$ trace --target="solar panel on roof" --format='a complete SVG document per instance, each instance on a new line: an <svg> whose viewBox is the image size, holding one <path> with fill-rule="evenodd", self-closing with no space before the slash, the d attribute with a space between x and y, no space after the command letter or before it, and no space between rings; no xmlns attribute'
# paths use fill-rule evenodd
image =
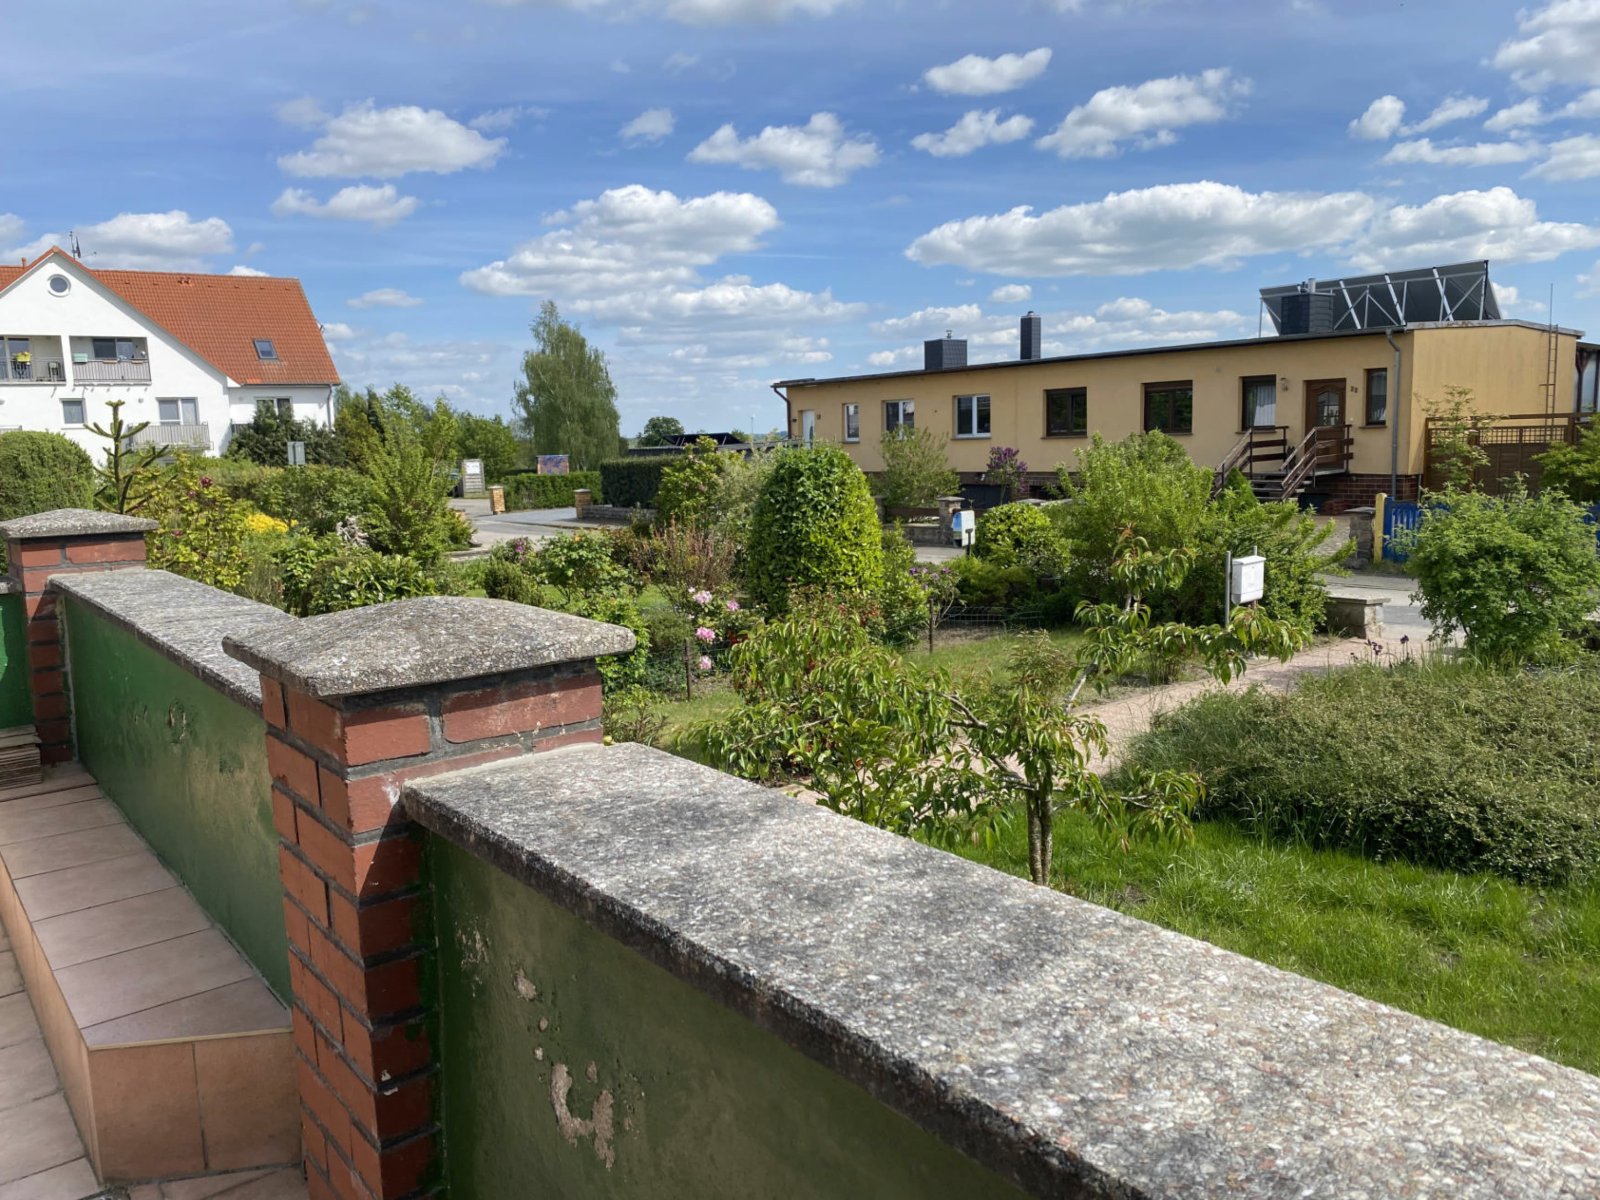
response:
<svg viewBox="0 0 1600 1200"><path fill-rule="evenodd" d="M1260 289L1261 298L1278 333L1315 332L1391 328L1414 323L1496 320L1501 316L1489 277L1487 260L1410 270L1354 276ZM1285 298L1309 294L1328 299L1313 306ZM1299 327L1307 323L1320 325L1324 320L1331 322L1327 328Z"/></svg>

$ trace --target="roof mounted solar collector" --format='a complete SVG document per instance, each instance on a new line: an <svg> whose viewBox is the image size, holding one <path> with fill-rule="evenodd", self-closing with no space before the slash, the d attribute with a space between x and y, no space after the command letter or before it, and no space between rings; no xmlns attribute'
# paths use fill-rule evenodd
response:
<svg viewBox="0 0 1600 1200"><path fill-rule="evenodd" d="M1394 328L1407 324L1499 320L1501 316L1489 277L1487 260L1403 271L1355 276L1261 289L1261 299L1279 334ZM1314 302L1297 298L1306 296L1318 297Z"/></svg>

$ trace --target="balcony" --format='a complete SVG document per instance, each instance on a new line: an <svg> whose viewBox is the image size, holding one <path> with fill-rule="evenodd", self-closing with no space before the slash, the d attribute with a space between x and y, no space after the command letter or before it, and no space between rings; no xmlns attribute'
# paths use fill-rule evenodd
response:
<svg viewBox="0 0 1600 1200"><path fill-rule="evenodd" d="M0 383L46 383L63 384L67 381L61 339L54 337L8 335L0 338Z"/></svg>
<svg viewBox="0 0 1600 1200"><path fill-rule="evenodd" d="M189 448L209 451L211 444L208 423L167 423L151 424L128 438L129 445L135 448L150 446Z"/></svg>
<svg viewBox="0 0 1600 1200"><path fill-rule="evenodd" d="M111 359L105 360L74 361L73 375L75 383L147 383L151 381L151 370L147 360L132 360Z"/></svg>

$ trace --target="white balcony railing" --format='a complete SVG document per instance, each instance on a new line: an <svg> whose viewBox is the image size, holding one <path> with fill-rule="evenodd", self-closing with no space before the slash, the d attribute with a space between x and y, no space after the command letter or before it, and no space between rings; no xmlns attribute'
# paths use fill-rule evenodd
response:
<svg viewBox="0 0 1600 1200"><path fill-rule="evenodd" d="M4 372L4 380L12 382L38 382L65 383L66 377L63 362L58 358L53 359L36 359L29 361L12 360Z"/></svg>
<svg viewBox="0 0 1600 1200"><path fill-rule="evenodd" d="M94 360L87 362L74 362L73 367L74 381L78 383L127 383L148 382L152 379L148 360Z"/></svg>
<svg viewBox="0 0 1600 1200"><path fill-rule="evenodd" d="M163 423L150 425L129 438L129 444L134 447L153 445L196 448L209 451L211 443L208 423L189 424Z"/></svg>

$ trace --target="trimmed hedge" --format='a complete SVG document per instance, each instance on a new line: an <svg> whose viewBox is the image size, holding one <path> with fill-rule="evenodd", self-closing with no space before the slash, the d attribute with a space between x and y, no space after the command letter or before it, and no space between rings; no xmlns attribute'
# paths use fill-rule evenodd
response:
<svg viewBox="0 0 1600 1200"><path fill-rule="evenodd" d="M620 507L654 507L663 473L668 466L681 461L682 455L678 453L655 455L640 455L601 462L599 469L602 490L608 504Z"/></svg>
<svg viewBox="0 0 1600 1200"><path fill-rule="evenodd" d="M576 471L566 475L544 475L529 471L510 473L501 481L505 489L507 508L512 511L535 509L569 507L574 503L573 493L579 489L590 489L594 503L603 503L601 475L599 471Z"/></svg>
<svg viewBox="0 0 1600 1200"><path fill-rule="evenodd" d="M751 599L770 612L786 611L792 589L817 587L832 593L876 594L882 588L884 572L882 529L865 475L843 450L829 446L783 449L775 453L755 504L745 562L746 582Z"/></svg>
<svg viewBox="0 0 1600 1200"><path fill-rule="evenodd" d="M83 449L62 435L46 432L14 431L0 435L0 520L65 508L91 508L96 479L92 459Z"/></svg>

